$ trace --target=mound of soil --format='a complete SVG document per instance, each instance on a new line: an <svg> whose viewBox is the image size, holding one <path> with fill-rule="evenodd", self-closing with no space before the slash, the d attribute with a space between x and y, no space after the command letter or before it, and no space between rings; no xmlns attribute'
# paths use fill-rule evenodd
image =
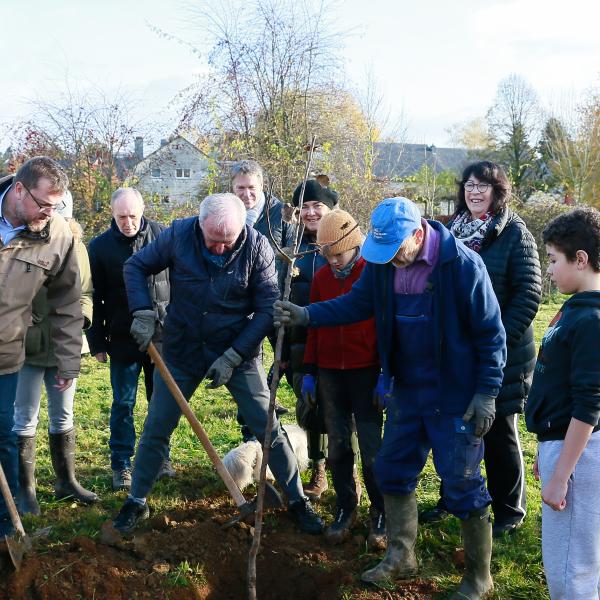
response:
<svg viewBox="0 0 600 600"><path fill-rule="evenodd" d="M0 573L0 600L32 599L41 600L67 600L78 598L99 600L175 598L179 600L240 600L247 597L247 566L253 528L242 523L225 530L221 524L235 512L225 496L191 503L179 512L154 516L131 537L122 538L104 527L98 541L84 537L76 537L68 544L37 543L35 552L26 557L19 572L14 572L3 555L4 564ZM260 600L333 600L340 597L364 600L387 599L423 600L434 598L439 590L434 582L422 580L398 582L394 590L378 590L362 586L359 580L360 572L376 563L379 556L366 553L365 536L357 534L352 540L340 546L330 547L322 536L300 534L283 512L266 514L257 566L257 595Z"/></svg>

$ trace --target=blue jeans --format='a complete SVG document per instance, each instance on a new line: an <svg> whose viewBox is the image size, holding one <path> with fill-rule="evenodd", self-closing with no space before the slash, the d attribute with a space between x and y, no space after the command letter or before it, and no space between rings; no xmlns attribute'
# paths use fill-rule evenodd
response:
<svg viewBox="0 0 600 600"><path fill-rule="evenodd" d="M17 436L28 437L35 437L37 428L42 390L42 383L44 383L48 399L49 433L58 434L70 431L74 427L73 416L73 402L76 389L77 379L73 380L72 384L67 390L60 392L54 387L56 383L57 367L45 367L25 364L19 372L15 404L14 419L15 423L13 429Z"/></svg>
<svg viewBox="0 0 600 600"><path fill-rule="evenodd" d="M10 373L12 374L0 375L0 462L12 494L16 495L18 491L18 454L16 436L12 431L14 423L14 408L18 377L18 373ZM0 494L0 521L5 520L8 516L8 510L2 497Z"/></svg>
<svg viewBox="0 0 600 600"><path fill-rule="evenodd" d="M145 498L150 492L158 474L163 460L167 456L170 437L178 423L181 415L180 409L157 369L154 374L154 398L150 405L136 456L132 480L131 495L135 498ZM247 361L234 370L232 377L226 386L236 402L245 422L260 442L264 438L269 400L269 394L264 370L259 360L255 358ZM282 487L290 502L297 501L304 496L297 466L297 462L289 441L278 421L275 417L271 434L271 445L269 465L277 481ZM204 377L204 372L190 373L168 364L170 371L185 398L189 400ZM204 364L209 365L219 356L210 354Z"/></svg>
<svg viewBox="0 0 600 600"><path fill-rule="evenodd" d="M110 434L109 445L111 452L111 469L118 470L131 467L131 458L135 452L136 435L133 416L138 387L138 382L141 371L144 370L147 400L150 404L153 386L152 381L154 367L148 356L142 361L138 361L126 363L110 358L110 375L113 397L110 418Z"/></svg>

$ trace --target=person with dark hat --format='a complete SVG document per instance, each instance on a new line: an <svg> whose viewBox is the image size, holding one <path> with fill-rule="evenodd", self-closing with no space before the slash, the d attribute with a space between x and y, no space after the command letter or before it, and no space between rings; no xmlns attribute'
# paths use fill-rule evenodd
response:
<svg viewBox="0 0 600 600"><path fill-rule="evenodd" d="M298 423L308 431L308 451L312 466L310 482L304 486L304 493L311 499L319 499L321 495L328 487L325 465L327 446L324 421L320 412L315 420L305 418L312 412L303 399L302 388L304 373L304 354L308 330L307 326L295 326L286 331L282 358L283 364L288 364L293 376L293 387L297 399L296 412ZM290 301L301 306L307 306L310 301L310 289L314 275L322 267L327 264L327 260L317 252L316 237L321 218L335 208L338 204L339 198L336 192L322 185L314 178L306 181L300 218L304 230L298 252L315 251L298 258L295 264L295 275L291 281ZM292 205L298 208L302 189L301 182L293 192Z"/></svg>
<svg viewBox="0 0 600 600"><path fill-rule="evenodd" d="M387 410L383 441L375 462L375 477L384 498L388 550L380 563L360 576L364 582L379 584L416 574L418 567L414 550L418 523L415 488L431 449L436 469L442 480L446 506L460 520L465 554L465 573L457 590L451 596L451 600L479 600L494 588L491 576L492 529L489 508L491 500L479 467L483 456L483 435L490 430L495 414L495 399L502 384L506 353L506 337L498 301L481 257L454 238L440 222L423 220L416 205L406 198L388 198L378 205L371 216L371 228L361 252L367 263L359 279L346 295L304 307L281 301L275 302L274 325L321 327L348 324L375 317L378 351L383 373L377 392Z"/></svg>

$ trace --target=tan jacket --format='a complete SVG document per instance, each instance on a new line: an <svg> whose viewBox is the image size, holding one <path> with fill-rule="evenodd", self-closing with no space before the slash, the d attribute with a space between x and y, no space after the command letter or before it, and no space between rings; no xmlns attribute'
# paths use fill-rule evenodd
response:
<svg viewBox="0 0 600 600"><path fill-rule="evenodd" d="M56 367L55 348L51 336L50 325L48 317L47 288L43 286L35 297L32 304L32 324L28 329L25 342L26 354L25 364L41 367ZM72 220L68 222L75 239L75 248L79 267L82 292L80 300L84 321L84 329L90 326L92 319L92 297L93 291L90 264L86 248L79 236L75 233L73 225L78 225ZM84 334L82 341L85 345L86 338ZM84 346L80 352L84 355ZM90 352L86 345L85 350Z"/></svg>
<svg viewBox="0 0 600 600"><path fill-rule="evenodd" d="M62 217L55 215L41 233L21 232L5 246L0 240L0 375L16 372L21 368L25 358L25 335L32 322L32 305L34 297L43 285L47 285L48 315L59 377L75 378L79 374L83 319L80 301L81 285L73 237L68 225Z"/></svg>

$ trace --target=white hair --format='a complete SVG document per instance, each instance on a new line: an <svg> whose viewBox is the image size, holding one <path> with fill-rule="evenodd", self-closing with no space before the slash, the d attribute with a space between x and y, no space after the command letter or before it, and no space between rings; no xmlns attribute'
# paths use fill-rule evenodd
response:
<svg viewBox="0 0 600 600"><path fill-rule="evenodd" d="M220 230L228 229L234 223L241 230L245 224L246 216L246 209L242 201L235 195L231 193L220 193L210 195L204 198L200 205L199 212L199 221L201 226L209 217L215 229Z"/></svg>
<svg viewBox="0 0 600 600"><path fill-rule="evenodd" d="M115 203L121 196L130 194L136 197L140 202L143 207L144 203L143 198L140 192L136 188L130 187L121 187L114 191L111 197L110 204L112 208Z"/></svg>

